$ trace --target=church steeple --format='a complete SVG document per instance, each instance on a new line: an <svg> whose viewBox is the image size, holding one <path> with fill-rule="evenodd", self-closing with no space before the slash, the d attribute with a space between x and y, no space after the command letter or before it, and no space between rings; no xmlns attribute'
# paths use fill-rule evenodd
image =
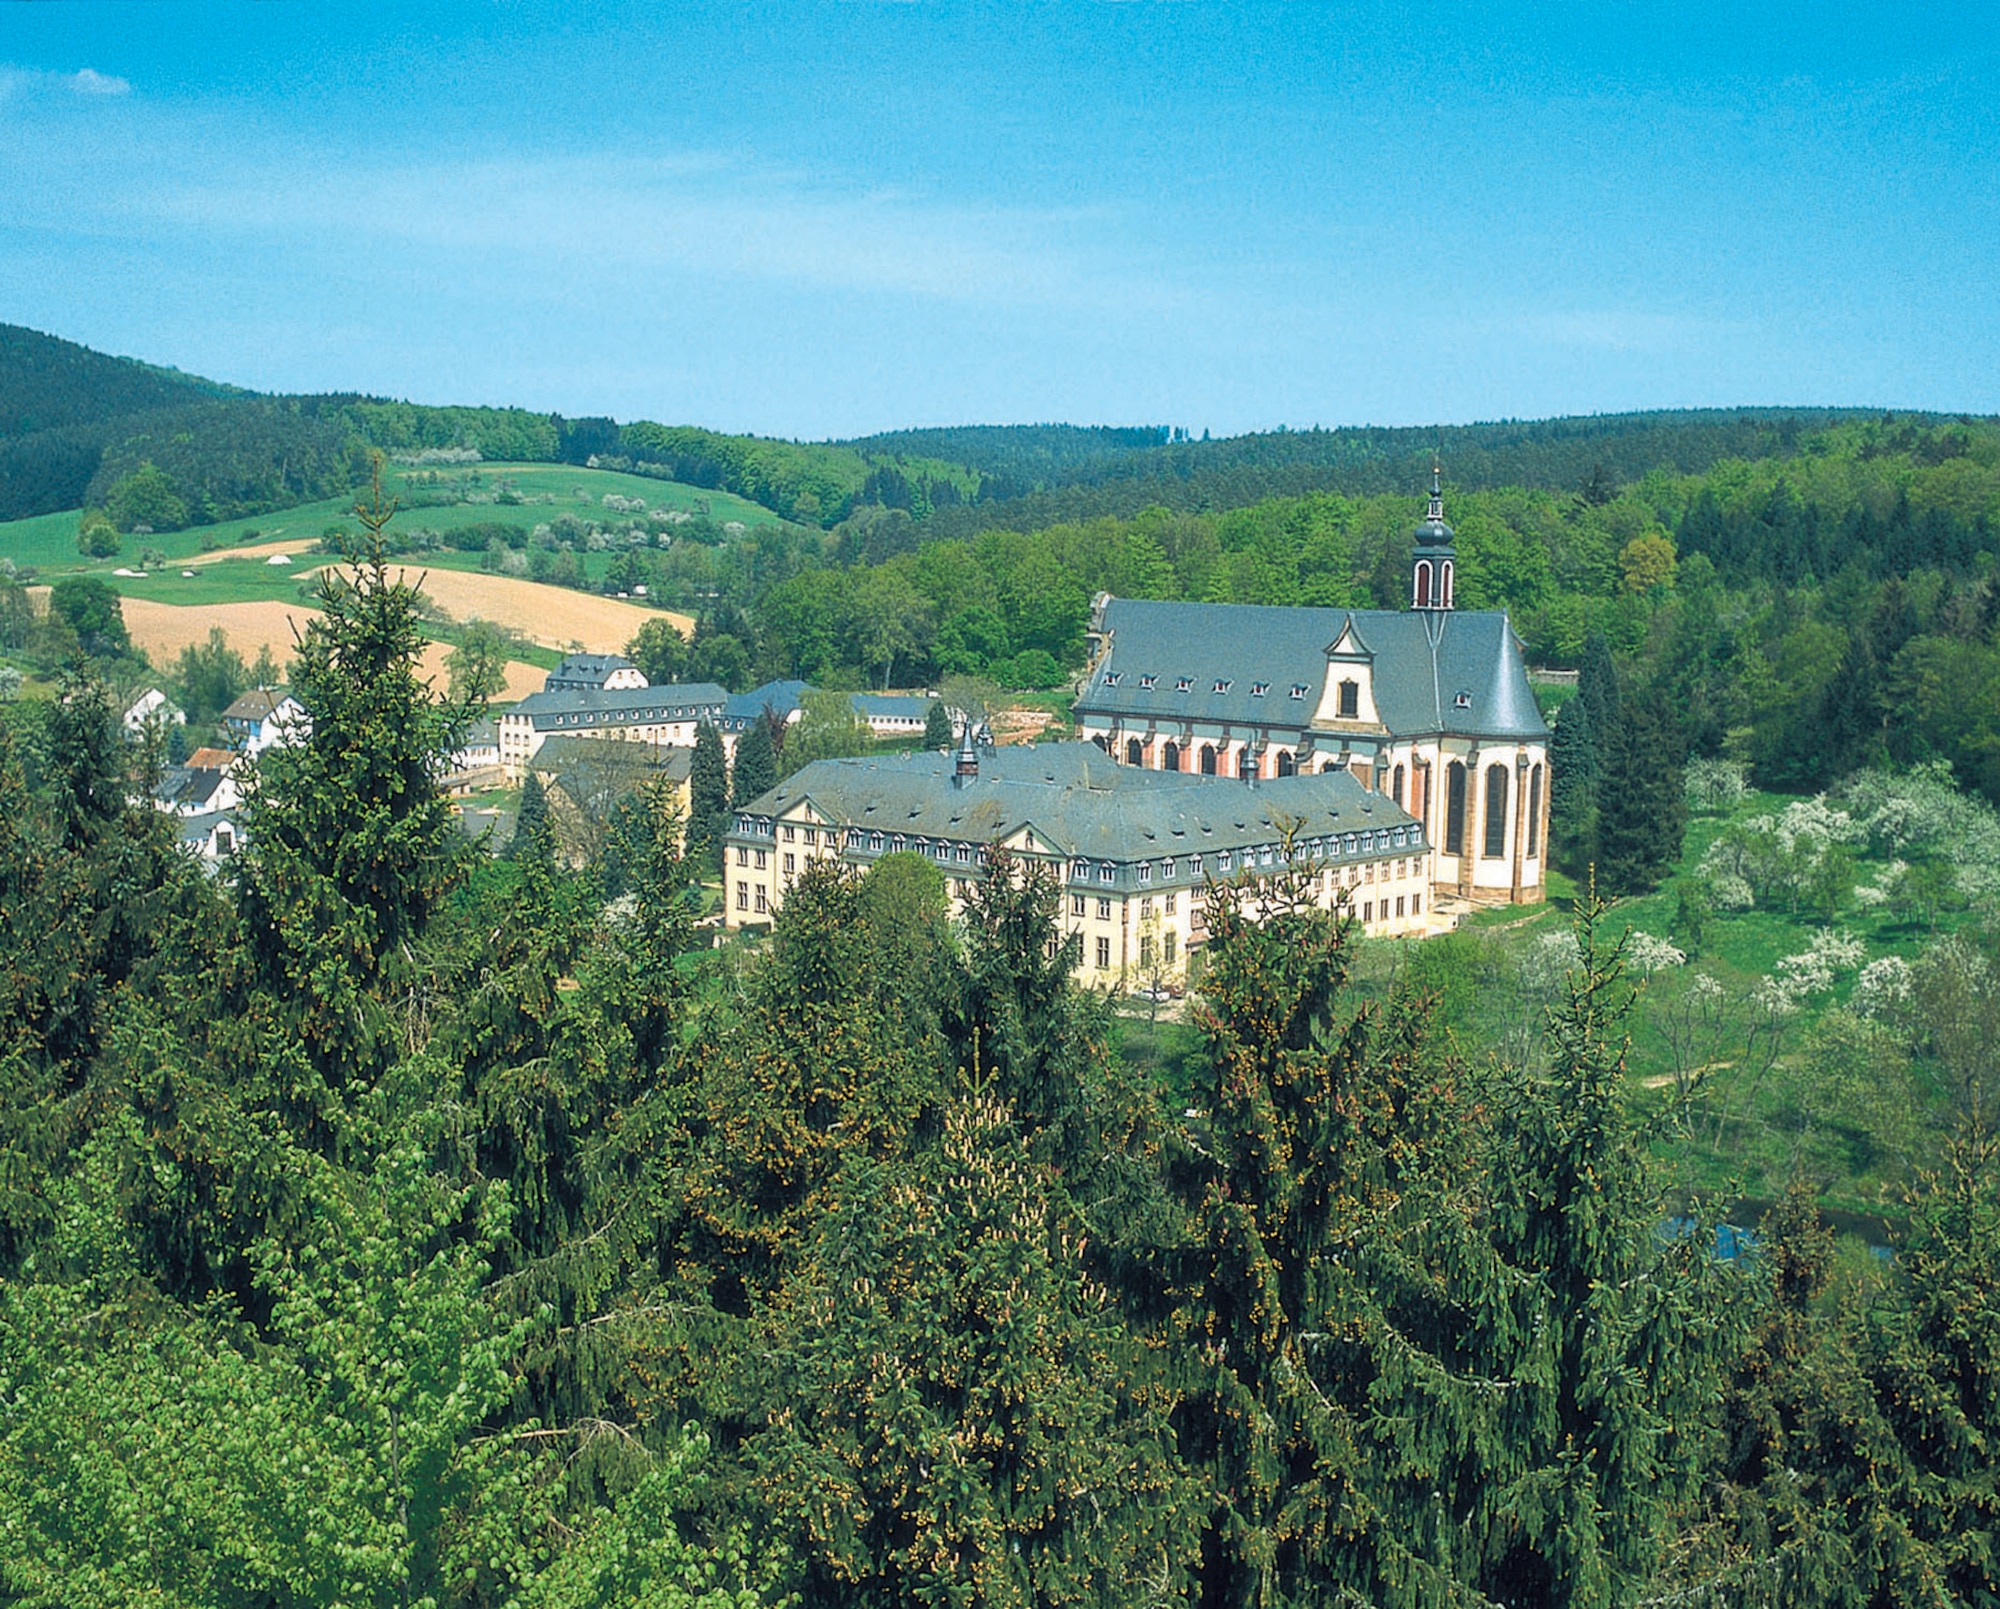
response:
<svg viewBox="0 0 2000 1609"><path fill-rule="evenodd" d="M1453 609L1455 560L1454 533L1444 520L1440 459L1434 456L1432 484L1425 519L1415 530L1415 554L1413 567L1412 608L1421 611L1447 611Z"/></svg>

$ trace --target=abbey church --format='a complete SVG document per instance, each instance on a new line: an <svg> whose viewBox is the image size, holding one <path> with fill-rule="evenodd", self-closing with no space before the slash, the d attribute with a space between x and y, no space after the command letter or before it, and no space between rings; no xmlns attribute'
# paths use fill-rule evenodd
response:
<svg viewBox="0 0 2000 1609"><path fill-rule="evenodd" d="M1190 604L1099 597L1091 621L1091 657L1074 710L1080 742L991 749L963 739L957 751L818 760L735 812L725 836L725 925L754 926L771 921L795 880L821 859L866 867L884 855L918 853L938 866L954 907L971 898L994 850L1042 867L1061 888L1060 924L1076 939L1080 980L1113 989L1183 977L1206 941L1203 892L1209 880L1293 874L1317 901L1345 906L1370 937L1418 936L1449 928L1470 905L1541 900L1547 847L1547 730L1528 684L1521 643L1503 612L1456 611L1453 540L1435 475L1427 517L1416 531L1409 610L1381 611Z"/></svg>
<svg viewBox="0 0 2000 1609"><path fill-rule="evenodd" d="M1547 728L1529 687L1519 640L1503 612L1455 610L1455 553L1436 472L1426 517L1416 530L1409 610L1393 611L1170 603L1100 597L1093 608L1090 670L1075 708L1079 734L1127 765L1250 780L1343 770L1408 811L1423 827L1435 896L1473 902L1541 900L1547 849Z"/></svg>

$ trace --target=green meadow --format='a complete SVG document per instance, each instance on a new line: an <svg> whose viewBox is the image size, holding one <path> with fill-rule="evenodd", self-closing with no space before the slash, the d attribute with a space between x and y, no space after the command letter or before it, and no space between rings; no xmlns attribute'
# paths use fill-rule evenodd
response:
<svg viewBox="0 0 2000 1609"><path fill-rule="evenodd" d="M429 529L443 534L483 522L529 529L566 512L585 519L624 517L603 504L605 496L643 500L648 510L704 515L719 526L738 521L749 530L781 523L771 511L732 494L621 473L565 465L499 463L419 469L391 466L384 472L385 494L396 499L400 509L393 530ZM107 559L85 559L76 549L77 510L0 523L0 555L49 579L64 573L94 574L131 595L177 602L220 602L291 596L291 590L231 571L232 581L223 592L155 591L145 582L113 574L119 568L137 568L144 549L164 554L178 581L178 567L189 558L232 547L319 538L332 529L359 535L351 496L304 504L291 509L176 532L124 537L121 554ZM478 555L449 553L425 556L442 568L478 568ZM578 555L601 566L606 555Z"/></svg>

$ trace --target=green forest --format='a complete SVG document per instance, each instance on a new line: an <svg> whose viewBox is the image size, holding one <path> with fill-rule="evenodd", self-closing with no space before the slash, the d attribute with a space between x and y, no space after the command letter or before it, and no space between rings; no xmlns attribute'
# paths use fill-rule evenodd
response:
<svg viewBox="0 0 2000 1609"><path fill-rule="evenodd" d="M424 601L391 551L651 597L699 616L692 642L649 625L632 649L652 677L1061 691L1080 669L1093 595L1399 609L1433 431L1295 431L1210 443L1170 427L927 431L828 445L358 398L262 398L8 330L0 369L0 503L8 517L76 509L78 561L42 601L0 563L0 1603L31 1605L1387 1605L1946 1605L2000 1603L2000 429L1990 419L1754 409L1469 427L1441 435L1463 606L1509 610L1553 719L1555 901L1412 946L1369 943L1286 882L1210 890L1205 980L1181 1021L1132 1016L1071 983L1051 886L1001 860L954 922L935 868L914 855L803 881L765 941L711 949L698 880L726 779L711 741L692 861L665 793L627 796L579 855L543 800L503 856L459 831L433 762L481 708L419 683ZM204 871L147 801L164 751L124 738L113 696L140 674L103 551L347 495L381 451L412 501L311 628L287 674L315 729L266 763L235 859ZM215 641L156 671L200 720L251 672ZM479 467L502 458L622 477L593 501ZM859 738L810 723L756 765L778 773ZM770 515L721 523L726 493Z"/></svg>
<svg viewBox="0 0 2000 1609"><path fill-rule="evenodd" d="M1842 1249L1801 1173L1746 1244L1652 1158L1696 1109L1630 1089L1632 1002L1660 958L1586 896L1527 1039L1478 1045L1451 1027L1448 949L1383 976L1352 927L1286 880L1209 890L1207 972L1175 1078L1128 1051L1103 999L1073 986L1051 884L996 858L963 921L947 922L939 873L916 856L802 881L764 946L707 949L666 794L620 814L615 853L572 867L535 823L502 860L458 832L431 764L475 707L433 701L414 673L420 599L377 547L352 586L328 589L290 672L314 732L268 760L246 822L249 847L218 877L198 868L134 786L158 757L127 742L83 658L57 696L0 711L0 1601L25 1605L1490 1604L1950 1605L2000 1594L2000 1149L1989 1085L1971 1084L1910 1172L1892 1259ZM1659 613L1684 604L1634 592L1645 631L1589 641L1576 702L1641 698ZM1613 834L1615 753L1569 818L1571 830ZM1768 868L1747 825L1729 870L1770 898L1785 870Z"/></svg>

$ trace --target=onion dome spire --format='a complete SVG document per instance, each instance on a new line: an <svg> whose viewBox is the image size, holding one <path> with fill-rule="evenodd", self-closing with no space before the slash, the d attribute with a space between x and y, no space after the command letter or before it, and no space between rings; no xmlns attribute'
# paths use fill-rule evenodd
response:
<svg viewBox="0 0 2000 1609"><path fill-rule="evenodd" d="M1440 456L1434 454L1432 483L1425 518L1414 533L1415 547L1412 586L1412 608L1425 611L1449 610L1453 608L1455 559L1454 532L1444 520Z"/></svg>

